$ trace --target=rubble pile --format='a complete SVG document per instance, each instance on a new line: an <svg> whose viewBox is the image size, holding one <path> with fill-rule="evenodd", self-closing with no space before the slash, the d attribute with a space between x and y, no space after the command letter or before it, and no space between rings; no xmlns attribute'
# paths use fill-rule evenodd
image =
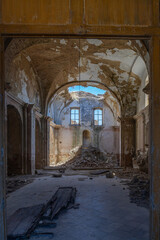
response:
<svg viewBox="0 0 160 240"><path fill-rule="evenodd" d="M98 149L94 147L90 147L86 148L81 147L75 156L69 161L62 165L65 167L80 168L111 168L118 167L118 162L116 156L113 154L106 153L108 154L106 154L102 152Z"/></svg>
<svg viewBox="0 0 160 240"><path fill-rule="evenodd" d="M135 176L139 176L141 179L141 177L144 178L148 178L148 174L145 173L140 171L139 169L128 168L124 168L122 169L118 169L114 170L117 177L123 179L129 179L129 180L135 177Z"/></svg>
<svg viewBox="0 0 160 240"><path fill-rule="evenodd" d="M29 177L23 178L20 176L18 177L12 178L8 178L6 182L7 188L7 192L6 190L7 195L12 192L28 184L33 182L34 179L30 177L29 179Z"/></svg>
<svg viewBox="0 0 160 240"><path fill-rule="evenodd" d="M129 194L131 202L137 204L137 205L142 207L149 208L149 198L150 188L150 184L149 180L141 177L140 179L138 176L135 176L128 184L130 192Z"/></svg>
<svg viewBox="0 0 160 240"><path fill-rule="evenodd" d="M122 184L127 185L129 189L129 193L130 201L138 206L149 208L149 201L150 187L150 183L148 174L145 173L140 171L137 169L126 169L121 170L116 170L115 173L117 177L123 179L121 182Z"/></svg>
<svg viewBox="0 0 160 240"><path fill-rule="evenodd" d="M129 190L129 193L130 201L138 206L149 208L149 204L150 186L149 175L146 173L138 169L134 169L128 168L129 169L118 170L114 170L116 177L121 178L121 183L128 186Z"/></svg>

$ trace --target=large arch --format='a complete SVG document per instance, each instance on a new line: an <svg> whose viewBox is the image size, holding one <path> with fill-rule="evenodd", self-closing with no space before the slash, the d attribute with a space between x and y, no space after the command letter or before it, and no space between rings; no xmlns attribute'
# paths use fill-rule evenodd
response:
<svg viewBox="0 0 160 240"><path fill-rule="evenodd" d="M135 111L136 103L136 93L140 80L137 74L133 74L132 69L135 59L139 56L142 58L148 69L148 53L145 44L140 40L129 40L125 39L117 41L116 39L73 39L69 38L64 39L52 38L36 39L38 38L24 39L19 39L13 39L7 47L5 55L6 53L7 68L11 67L13 61L18 58L28 62L32 67L36 75L36 79L40 82L41 88L43 91L43 100L45 104L43 111L46 113L47 106L53 93L59 88L68 82L83 80L95 81L95 77L97 74L98 81L107 85L117 96L121 101L131 105L128 108L123 110L125 116L130 115ZM129 61L123 61L125 57L121 52L125 51L130 54ZM6 69L6 72L10 72L9 69ZM93 72L94 65L96 70ZM98 60L100 64L96 64ZM89 70L85 70L87 66Z"/></svg>
<svg viewBox="0 0 160 240"><path fill-rule="evenodd" d="M121 116L121 105L115 94L104 84L98 82L92 81L83 81L78 83L84 87L95 87L95 92L98 88L102 90L103 94L97 95L86 90L86 93L82 91L79 96L78 93L70 91L70 87L77 86L77 82L68 83L63 86L56 91L52 97L48 106L47 114L51 118L51 122L53 126L50 125L50 140L48 144L50 151L50 162L52 166L57 164L53 149L55 147L59 156L59 165L63 162L68 161L79 149L89 147L94 147L99 150L103 152L114 152L115 156L120 156L120 152L119 143L116 142L114 147L110 145L102 144L102 141L108 141L108 138L112 138L113 142L115 137L120 135L120 124L118 120ZM103 111L104 117L103 125L99 128L94 125L93 119L93 110L97 107L101 107L105 110ZM71 126L70 121L70 109L78 106L79 103L79 108L80 126ZM60 127L57 135L54 134L54 140L53 137L53 129L54 127L54 132L59 125ZM113 126L117 126L117 134L115 130ZM55 142L57 141L59 148L59 152ZM80 97L81 100L78 100L78 97ZM87 111L87 114L84 113Z"/></svg>
<svg viewBox="0 0 160 240"><path fill-rule="evenodd" d="M71 82L67 83L60 87L52 93L51 97L50 98L46 107L46 115L49 115L49 109L51 105L55 100L58 95L66 89L72 86L81 85L86 87L91 86L105 90L106 90L107 94L106 95L106 99L113 99L115 100L113 106L111 107L106 101L106 103L111 110L112 112L112 107L116 107L117 108L119 117L121 117L122 104L121 100L112 90L112 89L105 84L97 81L90 81L84 80L86 81L75 82ZM61 111L63 110L62 108Z"/></svg>

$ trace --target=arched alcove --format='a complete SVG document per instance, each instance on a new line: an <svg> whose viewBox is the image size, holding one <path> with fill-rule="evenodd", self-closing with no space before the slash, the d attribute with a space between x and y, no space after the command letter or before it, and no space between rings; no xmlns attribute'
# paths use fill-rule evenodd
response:
<svg viewBox="0 0 160 240"><path fill-rule="evenodd" d="M22 121L20 115L18 111L14 106L10 105L8 105L7 108L7 165L8 175L13 175L22 174L23 172L23 163L22 144Z"/></svg>
<svg viewBox="0 0 160 240"><path fill-rule="evenodd" d="M86 130L84 130L83 133L83 140L82 138L83 142L82 140L83 144L83 147L87 147L91 144L91 140L90 131Z"/></svg>

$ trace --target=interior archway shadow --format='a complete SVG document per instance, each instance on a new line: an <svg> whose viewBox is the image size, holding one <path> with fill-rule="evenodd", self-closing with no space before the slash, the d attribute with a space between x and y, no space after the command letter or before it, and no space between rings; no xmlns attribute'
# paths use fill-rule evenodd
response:
<svg viewBox="0 0 160 240"><path fill-rule="evenodd" d="M8 105L7 108L7 173L10 177L10 175L21 174L23 173L23 166L22 145L22 121L19 113L15 107L10 105Z"/></svg>

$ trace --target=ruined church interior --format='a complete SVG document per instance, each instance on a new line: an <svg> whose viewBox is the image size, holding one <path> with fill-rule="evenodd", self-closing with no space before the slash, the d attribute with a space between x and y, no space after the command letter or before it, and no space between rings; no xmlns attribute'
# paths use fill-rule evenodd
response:
<svg viewBox="0 0 160 240"><path fill-rule="evenodd" d="M75 38L45 37L41 38L13 37L5 39L4 65L5 87L6 157L6 173L7 229L8 239L69 240L149 240L149 218L150 170L149 153L150 143L149 139L150 131L149 103L150 95L150 66L149 41L140 39Z"/></svg>

